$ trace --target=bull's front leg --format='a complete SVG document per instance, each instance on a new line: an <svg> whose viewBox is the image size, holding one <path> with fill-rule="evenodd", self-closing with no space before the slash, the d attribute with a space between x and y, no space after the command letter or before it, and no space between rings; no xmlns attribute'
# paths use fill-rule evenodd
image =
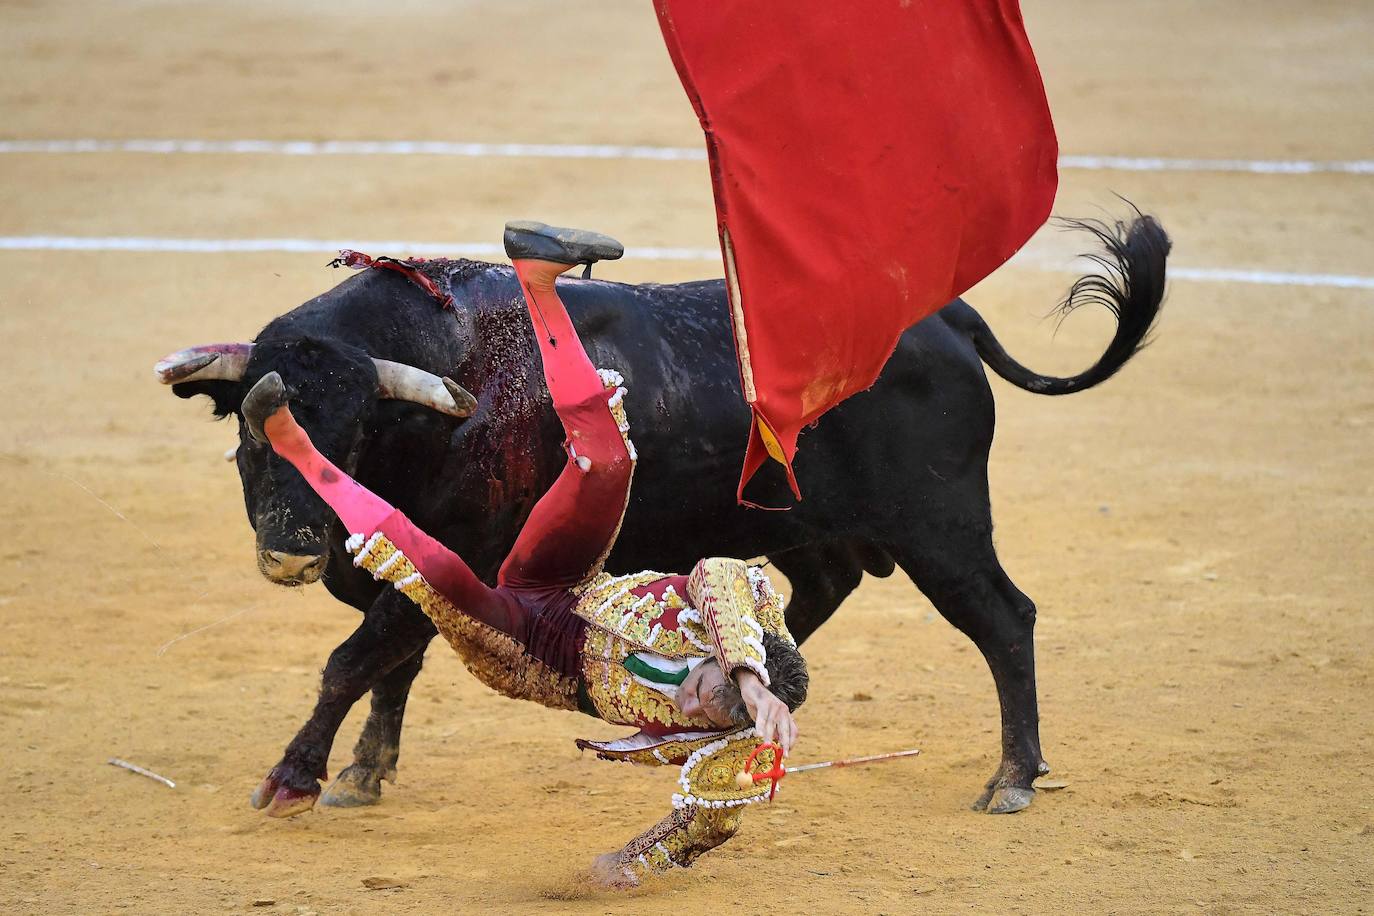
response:
<svg viewBox="0 0 1374 916"><path fill-rule="evenodd" d="M323 672L319 697L310 718L288 745L280 762L273 768L252 795L252 805L273 817L288 817L310 810L320 794L320 780L327 778L326 763L338 728L355 702L397 668L422 652L436 630L416 605L389 588L369 607L359 628L332 652ZM400 715L404 707L404 698L394 715L396 736L391 746L398 748ZM384 755L380 753L370 763L384 764Z"/></svg>
<svg viewBox="0 0 1374 916"><path fill-rule="evenodd" d="M335 807L352 807L372 805L381 802L381 781L395 782L404 714L409 692L423 665L425 650L423 646L389 673L372 689L371 710L354 749L354 762L341 771L320 797L320 804Z"/></svg>

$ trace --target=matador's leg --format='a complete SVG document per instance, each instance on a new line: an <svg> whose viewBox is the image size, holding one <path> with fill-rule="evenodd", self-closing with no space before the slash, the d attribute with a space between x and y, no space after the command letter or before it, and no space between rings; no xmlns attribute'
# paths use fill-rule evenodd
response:
<svg viewBox="0 0 1374 916"><path fill-rule="evenodd" d="M624 391L610 391L587 355L555 287L556 278L575 264L618 254L619 244L596 234L554 229L538 224L511 223L506 230L506 246L520 281L539 347L546 381L565 433L568 462L556 481L535 506L499 573L499 583L516 587L573 587L586 578L609 551L623 515L633 470L633 456L615 411Z"/></svg>
<svg viewBox="0 0 1374 916"><path fill-rule="evenodd" d="M415 526L405 515L351 477L321 454L291 413L283 381L275 371L261 378L244 398L241 410L253 436L268 442L277 454L290 463L333 510L352 534L383 533L434 589L463 613L504 633L521 633L519 608L486 586L458 555Z"/></svg>

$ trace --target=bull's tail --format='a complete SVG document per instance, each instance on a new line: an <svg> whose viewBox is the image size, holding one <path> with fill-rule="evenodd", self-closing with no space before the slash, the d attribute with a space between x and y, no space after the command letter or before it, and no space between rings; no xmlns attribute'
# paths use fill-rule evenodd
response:
<svg viewBox="0 0 1374 916"><path fill-rule="evenodd" d="M1119 221L1112 225L1097 220L1063 220L1066 226L1091 232L1102 244L1105 251L1087 256L1101 267L1104 273L1085 275L1076 281L1056 309L1061 319L1083 304L1092 303L1108 308L1117 319L1117 331L1100 359L1083 373L1067 378L1039 375L1020 364L1006 352L981 317L969 307L957 322L971 338L981 359L1004 380L1025 390L1046 395L1063 395L1090 388L1108 379L1149 342L1150 331L1160 311L1165 289L1166 261L1172 243L1155 218L1138 212L1129 225Z"/></svg>

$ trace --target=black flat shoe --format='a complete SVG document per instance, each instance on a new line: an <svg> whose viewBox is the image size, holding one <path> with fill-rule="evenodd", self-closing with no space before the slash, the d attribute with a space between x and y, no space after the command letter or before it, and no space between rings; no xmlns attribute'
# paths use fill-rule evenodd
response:
<svg viewBox="0 0 1374 916"><path fill-rule="evenodd" d="M540 260L571 265L581 264L590 265L598 261L619 259L624 253L624 245L609 236L584 230L553 227L534 221L511 221L506 224L504 236L505 251L510 259Z"/></svg>
<svg viewBox="0 0 1374 916"><path fill-rule="evenodd" d="M272 371L263 376L250 390L244 398L241 407L241 411L251 436L261 443L268 444L269 440L264 429L265 420L288 402L286 387L279 373Z"/></svg>

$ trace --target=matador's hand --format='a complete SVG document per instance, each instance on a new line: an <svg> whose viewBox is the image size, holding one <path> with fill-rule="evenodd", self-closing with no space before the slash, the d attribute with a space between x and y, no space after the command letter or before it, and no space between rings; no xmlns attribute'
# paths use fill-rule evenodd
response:
<svg viewBox="0 0 1374 916"><path fill-rule="evenodd" d="M776 742L782 746L785 754L790 754L797 735L797 727L791 713L786 704L764 686L755 673L747 669L736 669L734 676L749 712L755 723L761 739L766 742Z"/></svg>

